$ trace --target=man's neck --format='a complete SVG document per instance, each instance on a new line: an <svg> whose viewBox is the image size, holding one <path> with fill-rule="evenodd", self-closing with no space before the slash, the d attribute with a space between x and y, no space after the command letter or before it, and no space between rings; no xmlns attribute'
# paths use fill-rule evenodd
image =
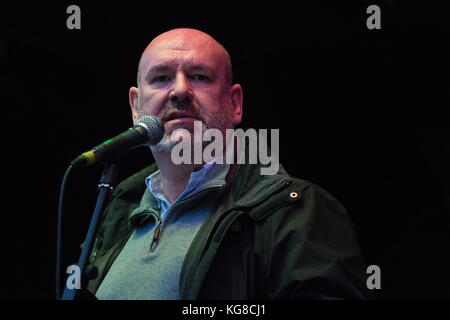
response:
<svg viewBox="0 0 450 320"><path fill-rule="evenodd" d="M164 195L171 205L174 202L187 186L192 172L198 170L200 166L191 164L183 164L177 165L172 162L170 152L153 152L153 155L160 171L161 177L162 187Z"/></svg>

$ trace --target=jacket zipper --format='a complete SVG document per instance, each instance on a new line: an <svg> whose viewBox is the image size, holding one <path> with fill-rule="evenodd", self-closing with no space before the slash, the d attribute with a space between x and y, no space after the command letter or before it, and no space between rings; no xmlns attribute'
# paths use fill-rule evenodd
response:
<svg viewBox="0 0 450 320"><path fill-rule="evenodd" d="M156 214L151 213L154 218L155 218L156 224L152 240L150 246L150 252L154 252L159 242L160 237L163 225L162 219L161 219L159 215L154 215ZM215 185L204 189L190 197L184 199L177 203L166 212L166 216L168 216L168 212L173 211L173 208L180 204L193 198L204 192L209 190L223 187L225 185Z"/></svg>
<svg viewBox="0 0 450 320"><path fill-rule="evenodd" d="M150 245L150 250L152 253L155 249L156 248L159 237L160 230L162 225L162 220L160 217L160 215L155 212L151 211L147 212L155 219L155 225L156 225L152 240L151 244Z"/></svg>
<svg viewBox="0 0 450 320"><path fill-rule="evenodd" d="M156 225L152 241L150 245L150 252L152 252L155 250L159 240L159 237L162 226L162 221L161 219L157 219Z"/></svg>

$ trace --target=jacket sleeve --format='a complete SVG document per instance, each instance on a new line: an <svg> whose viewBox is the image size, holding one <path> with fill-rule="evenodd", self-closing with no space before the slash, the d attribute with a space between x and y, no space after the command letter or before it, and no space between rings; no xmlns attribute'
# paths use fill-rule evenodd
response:
<svg viewBox="0 0 450 320"><path fill-rule="evenodd" d="M290 206L286 207L271 215L267 225L269 237L266 276L266 290L269 299L363 299L371 297L366 285L365 264L358 245L352 223L342 205L326 191L316 185L309 183L303 188L299 187L301 199Z"/></svg>

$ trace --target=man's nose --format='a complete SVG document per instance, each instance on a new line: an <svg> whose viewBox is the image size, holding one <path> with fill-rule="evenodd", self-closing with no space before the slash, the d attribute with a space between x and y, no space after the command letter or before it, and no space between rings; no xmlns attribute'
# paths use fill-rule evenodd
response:
<svg viewBox="0 0 450 320"><path fill-rule="evenodd" d="M173 87L169 95L169 98L173 103L176 108L181 107L181 106L191 102L193 98L193 92L190 84L185 74L183 73L178 73L174 82Z"/></svg>

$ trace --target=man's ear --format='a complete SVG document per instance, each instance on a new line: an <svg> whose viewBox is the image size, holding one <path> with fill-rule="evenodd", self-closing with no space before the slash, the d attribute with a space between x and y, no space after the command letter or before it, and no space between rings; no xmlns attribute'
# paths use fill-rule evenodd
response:
<svg viewBox="0 0 450 320"><path fill-rule="evenodd" d="M131 87L129 90L129 101L131 109L133 124L135 124L138 119L138 107L139 93L139 89L136 87Z"/></svg>
<svg viewBox="0 0 450 320"><path fill-rule="evenodd" d="M243 92L242 88L240 84L235 84L233 85L232 85L230 90L231 96L231 100L233 108L232 121L233 125L236 126L240 124L242 120L243 104Z"/></svg>

